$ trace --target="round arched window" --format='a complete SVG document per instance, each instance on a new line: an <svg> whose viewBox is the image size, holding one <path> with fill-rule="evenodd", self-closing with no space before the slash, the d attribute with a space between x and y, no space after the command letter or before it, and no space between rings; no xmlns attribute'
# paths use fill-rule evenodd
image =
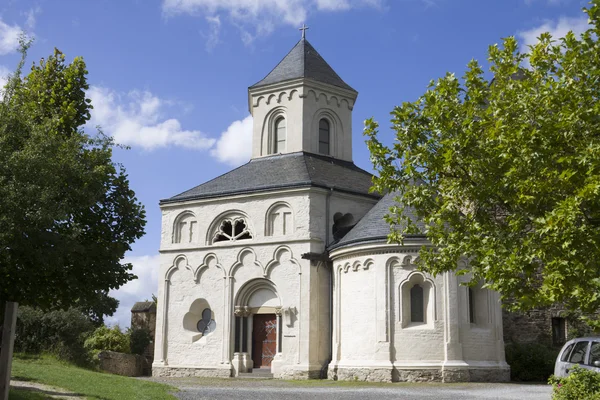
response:
<svg viewBox="0 0 600 400"><path fill-rule="evenodd" d="M330 125L329 121L325 119L321 119L319 123L319 153L321 154L330 155Z"/></svg>
<svg viewBox="0 0 600 400"><path fill-rule="evenodd" d="M286 151L286 122L285 118L281 117L276 120L275 125L274 136L273 140L274 148L274 153L280 153Z"/></svg>

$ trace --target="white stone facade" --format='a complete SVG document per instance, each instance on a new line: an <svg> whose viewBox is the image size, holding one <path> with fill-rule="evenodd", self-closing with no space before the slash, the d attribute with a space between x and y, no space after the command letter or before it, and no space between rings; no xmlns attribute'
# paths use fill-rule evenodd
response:
<svg viewBox="0 0 600 400"><path fill-rule="evenodd" d="M474 314L471 322L468 297L468 287L459 284L468 280L448 272L435 278L417 271L415 263L419 248L428 243L422 242L401 247L382 243L350 247L332 251L333 267L333 317L333 357L329 369L329 378L345 380L390 381L505 381L509 379L509 369L504 358L504 345L502 337L502 317L498 294L481 288L475 288L476 298L472 305ZM416 283L424 288L424 321L411 322L410 290Z"/></svg>
<svg viewBox="0 0 600 400"><path fill-rule="evenodd" d="M385 232L374 238L365 230L361 240L341 242L348 234L365 228L363 221L382 222L383 214L373 219L373 211L384 204L369 191L371 176L352 164L352 109L357 96L304 39L291 51L283 72L276 69L265 79L269 84L249 88L249 106L254 118L253 161L219 178L161 203L162 219L157 319L153 372L154 376L194 376L231 377L258 367L268 367L276 378L320 378L378 381L507 381L509 369L505 362L499 297L496 293L461 285L467 278L448 273L433 278L416 270L414 260L423 241L400 246L386 244ZM319 65L318 73L304 70L305 77L286 79L285 73L300 56L313 58L309 65ZM267 170L282 183L262 179ZM321 127L321 120L327 120L325 133Z"/></svg>

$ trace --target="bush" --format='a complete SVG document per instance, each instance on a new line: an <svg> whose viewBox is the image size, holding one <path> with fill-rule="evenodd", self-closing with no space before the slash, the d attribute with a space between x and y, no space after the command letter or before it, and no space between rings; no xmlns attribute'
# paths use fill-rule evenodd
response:
<svg viewBox="0 0 600 400"><path fill-rule="evenodd" d="M148 346L152 341L152 337L149 329L145 328L140 328L138 329L132 329L129 331L130 341L130 350L132 354L144 355L143 354Z"/></svg>
<svg viewBox="0 0 600 400"><path fill-rule="evenodd" d="M600 374L596 372L582 368L578 366L574 366L568 376L564 378L557 378L553 376L549 380L553 387L552 400L600 400Z"/></svg>
<svg viewBox="0 0 600 400"><path fill-rule="evenodd" d="M121 331L118 325L111 328L104 326L97 328L85 342L84 346L89 351L91 355L96 356L101 351L105 350L125 353L129 353L130 344L129 335Z"/></svg>
<svg viewBox="0 0 600 400"><path fill-rule="evenodd" d="M506 346L506 360L511 368L511 380L518 381L547 381L553 372L555 363L559 350L538 343L524 344L511 343Z"/></svg>
<svg viewBox="0 0 600 400"><path fill-rule="evenodd" d="M90 319L79 310L75 308L45 312L39 309L26 306L20 306L18 312L15 339L15 351L36 354L44 352L52 353L61 359L74 362L81 365L85 364L89 361L87 352L84 347L84 340L94 331L94 325Z"/></svg>

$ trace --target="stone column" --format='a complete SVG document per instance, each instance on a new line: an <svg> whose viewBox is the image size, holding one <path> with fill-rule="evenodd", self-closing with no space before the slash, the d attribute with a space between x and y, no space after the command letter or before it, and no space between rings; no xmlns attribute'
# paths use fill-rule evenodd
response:
<svg viewBox="0 0 600 400"><path fill-rule="evenodd" d="M168 297L170 282L169 278L165 278L162 290L162 297L160 291L158 298L160 307L157 311L155 334L155 352L153 364L154 367L163 367L167 365L167 336L168 332L167 325L169 295Z"/></svg>
<svg viewBox="0 0 600 400"><path fill-rule="evenodd" d="M463 359L462 343L460 342L460 338L458 286L458 281L456 275L452 272L446 272L444 275L445 304L444 305L444 331L445 357L442 376L444 382L463 381L468 381L468 366Z"/></svg>

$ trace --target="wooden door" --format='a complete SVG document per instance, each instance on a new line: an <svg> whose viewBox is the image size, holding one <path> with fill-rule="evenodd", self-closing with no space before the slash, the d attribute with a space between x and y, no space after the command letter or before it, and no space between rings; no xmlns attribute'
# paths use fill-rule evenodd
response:
<svg viewBox="0 0 600 400"><path fill-rule="evenodd" d="M253 319L252 348L252 357L254 365L254 368L266 368L271 366L271 363L276 353L277 327L275 314L254 314Z"/></svg>

